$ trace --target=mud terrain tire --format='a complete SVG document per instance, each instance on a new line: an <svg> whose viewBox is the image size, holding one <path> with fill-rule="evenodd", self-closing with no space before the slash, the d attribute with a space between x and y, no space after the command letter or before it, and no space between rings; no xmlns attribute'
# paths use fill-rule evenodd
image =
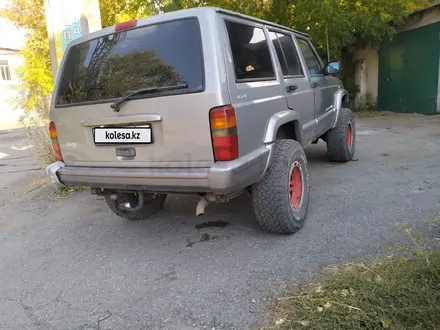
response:
<svg viewBox="0 0 440 330"><path fill-rule="evenodd" d="M105 196L107 204L112 212L120 217L130 220L141 220L146 219L162 209L166 199L167 195L165 194L156 194L155 199L153 198L153 194L144 194L144 203L143 207L139 210L135 212L130 212L119 207L120 202L126 202L130 203L132 207L136 206L138 201L137 197L133 193L133 196L125 198L123 201L116 201L111 199L110 195Z"/></svg>
<svg viewBox="0 0 440 330"><path fill-rule="evenodd" d="M326 135L327 149L329 160L336 162L347 162L353 160L355 151L356 137L355 117L353 113L350 109L342 108L338 119L337 126L334 128L329 130Z"/></svg>
<svg viewBox="0 0 440 330"><path fill-rule="evenodd" d="M252 188L252 196L254 211L258 222L263 229L270 232L285 234L293 234L301 228L305 220L307 213L309 201L309 192L310 190L306 156L300 143L296 141L284 139L275 141L273 148L272 161L263 178L260 182L255 184Z"/></svg>

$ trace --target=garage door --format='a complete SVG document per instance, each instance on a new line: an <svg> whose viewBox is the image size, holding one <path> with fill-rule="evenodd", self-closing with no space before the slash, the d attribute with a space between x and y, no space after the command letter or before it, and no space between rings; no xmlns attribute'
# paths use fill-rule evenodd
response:
<svg viewBox="0 0 440 330"><path fill-rule="evenodd" d="M440 22L420 28L400 33L395 35L392 41L388 41L383 43L380 50L379 61L379 75L378 106L380 110L385 110L397 112L405 112L431 114L436 114L439 76L440 36Z"/></svg>

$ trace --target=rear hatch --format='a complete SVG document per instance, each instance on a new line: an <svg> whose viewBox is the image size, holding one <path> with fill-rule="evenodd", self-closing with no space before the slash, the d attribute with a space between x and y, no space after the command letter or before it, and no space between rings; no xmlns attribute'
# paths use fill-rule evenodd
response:
<svg viewBox="0 0 440 330"><path fill-rule="evenodd" d="M204 67L200 26L197 18L187 18L158 24L133 27L126 24L130 29L119 30L117 25L115 32L76 44L69 48L61 70L51 116L56 125L63 158L66 165L77 166L130 167L207 167L214 163L209 122L209 110L216 105L216 96L205 92ZM126 101L122 99L135 91Z"/></svg>

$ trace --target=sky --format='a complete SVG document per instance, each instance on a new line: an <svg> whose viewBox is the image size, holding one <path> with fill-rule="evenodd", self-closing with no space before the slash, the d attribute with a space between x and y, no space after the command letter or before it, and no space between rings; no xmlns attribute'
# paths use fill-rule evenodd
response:
<svg viewBox="0 0 440 330"><path fill-rule="evenodd" d="M0 17L0 48L22 49L24 45L25 39L25 33L16 28L15 26L3 18ZM6 7L8 0L0 0L0 8Z"/></svg>

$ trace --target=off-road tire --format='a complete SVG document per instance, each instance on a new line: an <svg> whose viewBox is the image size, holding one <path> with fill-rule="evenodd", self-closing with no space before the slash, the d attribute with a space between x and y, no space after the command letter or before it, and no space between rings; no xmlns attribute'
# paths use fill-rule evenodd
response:
<svg viewBox="0 0 440 330"><path fill-rule="evenodd" d="M327 149L328 156L330 161L339 162L347 162L353 160L356 142L356 132L355 117L352 111L346 108L341 108L337 124L335 128L329 130L326 135Z"/></svg>
<svg viewBox="0 0 440 330"><path fill-rule="evenodd" d="M118 206L118 201L112 200L109 195L105 196L107 204L112 212L120 217L130 220L142 220L146 219L162 209L166 199L167 195L165 194L156 194L154 197L153 194L144 194L144 203L143 207L139 210L135 212L130 212L126 210L121 210ZM134 198L133 203L136 204L136 200Z"/></svg>
<svg viewBox="0 0 440 330"><path fill-rule="evenodd" d="M306 218L309 201L309 192L310 190L306 156L300 143L294 140L286 140L276 140L273 147L272 161L262 180L252 187L252 198L254 210L258 223L264 230L275 233L286 234L293 234L301 228ZM292 177L294 170L298 165L300 166L302 189L300 204L296 210L291 202L292 198L290 190Z"/></svg>

